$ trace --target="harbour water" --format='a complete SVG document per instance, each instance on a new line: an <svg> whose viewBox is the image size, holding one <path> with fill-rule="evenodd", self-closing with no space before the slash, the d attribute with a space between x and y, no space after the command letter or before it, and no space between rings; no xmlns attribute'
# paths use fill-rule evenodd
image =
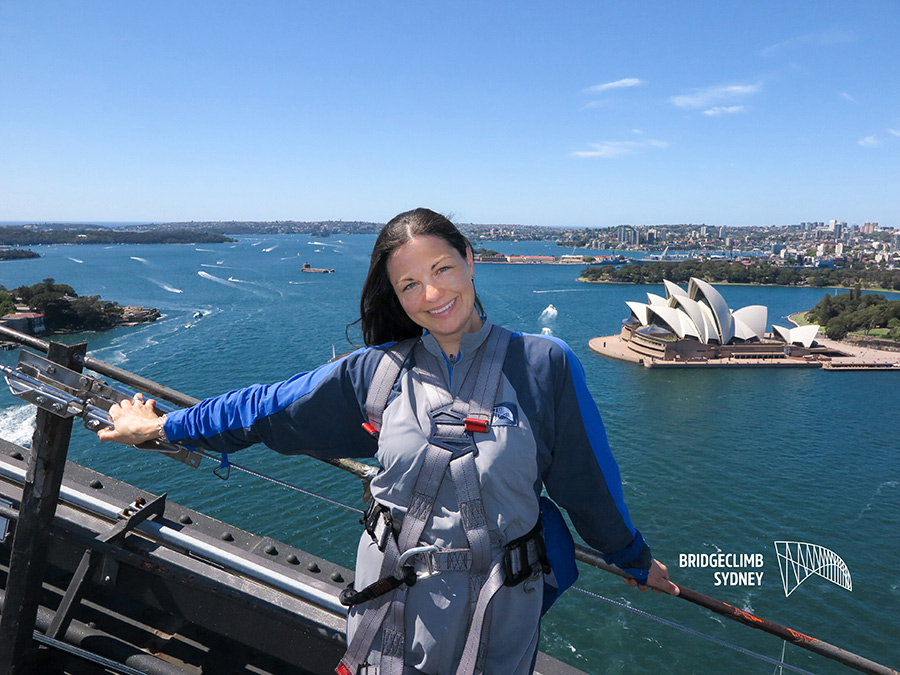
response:
<svg viewBox="0 0 900 675"><path fill-rule="evenodd" d="M588 339L615 333L628 313L625 300L644 300L646 291L662 293L659 287L578 283L579 266L477 265L476 286L491 319L517 331L548 332L568 342L582 361L622 472L631 517L678 583L894 668L900 668L900 585L896 573L900 545L900 376L891 373L757 370L650 370L593 354ZM351 349L344 328L354 320L373 236L340 236L312 241L300 234L241 238L236 244L196 246L37 246L41 259L0 263L0 284L10 288L52 277L83 295L161 308L165 317L156 323L64 338L65 342L88 341L90 354L200 398L253 383L278 381ZM123 446L99 445L86 430L76 430L69 458L254 532L271 536L351 567L359 531L358 514L236 472L225 482L213 475L211 463L198 470ZM568 592L544 621L542 649L590 673L772 673L776 666L578 592ZM582 566L578 587L773 659L781 656L782 642L674 598L632 590L608 574ZM314 460L251 447L233 460L355 507L361 506L359 481ZM841 556L852 576L852 591L814 575L785 597L774 541L812 542ZM754 303L768 306L770 323L788 324L786 315L815 305L825 290L723 286L719 288L733 310ZM33 410L3 390L0 394L0 436L27 444ZM736 568L679 567L682 555L719 553L761 555L762 565ZM845 667L788 645L785 660L793 666L815 673L850 673ZM503 253L561 253L551 243L488 243ZM336 270L328 275L301 274L303 262ZM724 585L722 572L745 572L738 585ZM0 363L13 364L16 352L2 352Z"/></svg>

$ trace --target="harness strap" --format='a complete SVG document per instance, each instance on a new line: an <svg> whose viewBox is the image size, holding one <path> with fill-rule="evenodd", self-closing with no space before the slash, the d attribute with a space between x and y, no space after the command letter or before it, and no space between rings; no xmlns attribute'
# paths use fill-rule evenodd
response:
<svg viewBox="0 0 900 675"><path fill-rule="evenodd" d="M420 378L429 401L432 424L428 447L398 537L388 536L379 576L383 579L389 575L400 577L399 562L401 553L417 546L431 514L439 489L449 467L456 489L462 524L470 547L470 560L464 561L470 570L470 599L473 608L465 650L476 653L470 673L481 667L485 651L481 638L491 598L504 580L502 558L491 561L491 542L480 492L480 483L474 457L473 428L486 431L491 419L511 332L495 325L476 354L456 397L451 396L442 382L440 363L420 345L416 350L416 373ZM339 673L354 673L365 660L379 629L382 634L380 675L402 675L405 646L404 614L408 585L403 585L369 601L359 626L338 669ZM397 375L417 340L399 342L380 361L365 403L370 426L380 428L383 411ZM459 551L449 551L446 560L456 566L465 558Z"/></svg>
<svg viewBox="0 0 900 675"><path fill-rule="evenodd" d="M419 338L410 338L395 343L384 355L379 362L369 388L365 405L369 428L364 424L364 428L375 436L381 428L383 412L387 404L390 393L402 367Z"/></svg>
<svg viewBox="0 0 900 675"><path fill-rule="evenodd" d="M491 601L496 593L504 584L504 577L502 561L502 553L493 561L490 574L482 586L472 612L472 616L464 650L456 671L456 675L474 675L475 671L482 672L489 638Z"/></svg>
<svg viewBox="0 0 900 675"><path fill-rule="evenodd" d="M466 431L464 424L476 379L485 376L486 372L481 366L487 342L491 341L490 335L477 353L456 398L452 398L442 383L440 366L436 358L419 343L415 348L416 373L422 382L429 403L432 427L422 469L417 479L398 539L399 550L404 551L417 546L431 514L441 485L449 467L453 470L457 456L470 457L474 448L470 432ZM405 645L405 630L404 621L405 593L403 602L397 597L383 625L380 675L403 675L403 652L384 648L385 636L400 637ZM470 539L473 557L478 557ZM464 509L460 501L461 514Z"/></svg>

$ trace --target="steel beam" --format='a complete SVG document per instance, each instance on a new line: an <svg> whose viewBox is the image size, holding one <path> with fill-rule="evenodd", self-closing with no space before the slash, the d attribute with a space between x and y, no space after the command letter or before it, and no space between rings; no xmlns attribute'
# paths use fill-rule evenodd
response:
<svg viewBox="0 0 900 675"><path fill-rule="evenodd" d="M16 675L17 664L22 663L31 646L46 565L49 542L49 531L55 514L72 428L72 419L63 419L47 411L38 409L26 479L12 546L5 601L0 621L0 675ZM48 353L49 359L67 368L80 372L86 352L86 343L72 346L50 342Z"/></svg>

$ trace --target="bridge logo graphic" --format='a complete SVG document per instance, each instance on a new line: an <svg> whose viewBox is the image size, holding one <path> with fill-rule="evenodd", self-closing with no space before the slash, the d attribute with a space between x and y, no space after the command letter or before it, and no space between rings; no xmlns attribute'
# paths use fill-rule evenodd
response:
<svg viewBox="0 0 900 675"><path fill-rule="evenodd" d="M775 541L777 559L786 598L804 581L812 575L817 575L831 582L852 592L852 582L850 573L845 563L839 556L829 549L810 543L787 541Z"/></svg>

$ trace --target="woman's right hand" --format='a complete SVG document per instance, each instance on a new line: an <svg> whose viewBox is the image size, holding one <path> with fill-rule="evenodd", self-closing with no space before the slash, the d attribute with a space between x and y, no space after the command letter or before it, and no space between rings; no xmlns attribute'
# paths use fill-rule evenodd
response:
<svg viewBox="0 0 900 675"><path fill-rule="evenodd" d="M102 429L96 433L100 441L112 441L131 445L135 445L158 438L161 421L165 422L165 416L157 413L154 399L144 401L142 393L136 393L132 399L127 399L110 407L109 414L114 426Z"/></svg>

